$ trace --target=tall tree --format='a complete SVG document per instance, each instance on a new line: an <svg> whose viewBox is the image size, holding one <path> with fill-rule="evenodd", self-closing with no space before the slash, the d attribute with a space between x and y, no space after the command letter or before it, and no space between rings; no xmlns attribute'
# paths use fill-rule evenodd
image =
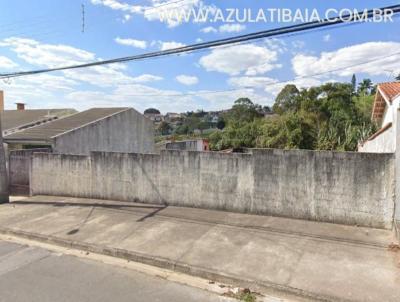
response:
<svg viewBox="0 0 400 302"><path fill-rule="evenodd" d="M145 110L144 113L145 114L160 114L160 111L157 109L153 108L149 108Z"/></svg>
<svg viewBox="0 0 400 302"><path fill-rule="evenodd" d="M371 80L369 79L363 79L363 80L360 84L359 82L358 91L359 93L365 95L370 95L373 87L374 86Z"/></svg>
<svg viewBox="0 0 400 302"><path fill-rule="evenodd" d="M356 76L354 73L351 80L351 82L353 90L354 94L355 93L357 88L357 83Z"/></svg>
<svg viewBox="0 0 400 302"><path fill-rule="evenodd" d="M166 122L165 121L161 122L157 129L161 135L169 135L172 129L170 125Z"/></svg>
<svg viewBox="0 0 400 302"><path fill-rule="evenodd" d="M277 96L275 100L275 102L273 106L273 110L275 113L282 114L288 111L295 110L296 108L296 98L299 94L299 90L296 86L292 84L287 84L281 91Z"/></svg>
<svg viewBox="0 0 400 302"><path fill-rule="evenodd" d="M260 105L255 104L248 98L239 98L234 104L230 111L226 114L225 114L224 118L228 123L235 124L246 122L251 122L256 118L261 116L262 109Z"/></svg>
<svg viewBox="0 0 400 302"><path fill-rule="evenodd" d="M400 72L399 74L396 78L397 81L400 81Z"/></svg>

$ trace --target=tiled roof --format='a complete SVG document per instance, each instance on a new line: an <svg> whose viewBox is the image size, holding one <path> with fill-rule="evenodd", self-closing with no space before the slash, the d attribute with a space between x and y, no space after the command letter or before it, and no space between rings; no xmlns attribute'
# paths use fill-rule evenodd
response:
<svg viewBox="0 0 400 302"><path fill-rule="evenodd" d="M1 122L2 130L4 131L21 127L31 125L33 126L35 123L39 123L46 120L51 120L56 117L60 118L60 117L74 113L78 112L73 109L32 109L34 110L28 109L30 110L5 110L0 112L1 118Z"/></svg>
<svg viewBox="0 0 400 302"><path fill-rule="evenodd" d="M78 113L70 115L66 117L41 125L31 128L27 129L23 131L11 134L4 137L4 142L15 141L43 141L48 142L53 137L86 125L105 118L116 113L124 111L129 108L93 108L88 110Z"/></svg>
<svg viewBox="0 0 400 302"><path fill-rule="evenodd" d="M390 82L386 83L383 83L378 85L378 87L381 91L387 98L390 102L398 96L400 96L400 82Z"/></svg>
<svg viewBox="0 0 400 302"><path fill-rule="evenodd" d="M385 99L391 103L396 97L400 96L400 82L389 82L385 83L382 83L378 85L378 89L376 95L373 107L372 118L375 121L380 121L383 117L385 110L386 106L386 102Z"/></svg>

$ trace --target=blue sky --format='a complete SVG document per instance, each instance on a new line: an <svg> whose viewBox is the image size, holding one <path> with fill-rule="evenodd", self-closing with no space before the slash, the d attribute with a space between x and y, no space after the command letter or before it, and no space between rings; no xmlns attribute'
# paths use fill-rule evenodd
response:
<svg viewBox="0 0 400 302"><path fill-rule="evenodd" d="M391 80L394 74L400 73L400 55L385 57L400 51L399 19L394 17L394 22L356 24L234 46L202 51L196 53L144 61L32 76L0 82L0 88L6 93L6 108L14 108L14 102L21 101L27 103L28 108L72 107L81 110L92 107L130 106L142 111L149 107L157 107L163 112L180 112L199 109L214 110L230 108L235 99L246 96L263 105L272 105L275 96L284 85L283 81L291 81L304 88L330 81L349 81L353 72L359 80L368 76L376 83ZM283 8L307 10L317 9L322 17L328 9L356 8L360 9L373 8L396 4L396 1L275 1L249 1L231 0L219 1L197 0L36 0L2 0L0 4L0 72L7 72L61 66L137 54L243 34L293 24L278 22L191 22L179 24L175 22L162 22L157 18L160 7L169 12L176 10L204 8L214 12L217 8L225 12L230 8L236 9L242 16L245 8L255 14L261 9ZM381 60L334 72L330 71L378 58ZM81 33L82 23L81 4L85 5L85 32ZM317 77L309 77L317 73L325 73Z"/></svg>

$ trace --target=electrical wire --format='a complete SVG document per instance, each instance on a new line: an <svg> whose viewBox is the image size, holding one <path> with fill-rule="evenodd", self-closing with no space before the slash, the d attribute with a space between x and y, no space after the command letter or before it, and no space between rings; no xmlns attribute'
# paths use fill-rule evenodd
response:
<svg viewBox="0 0 400 302"><path fill-rule="evenodd" d="M185 46L172 49L147 53L131 56L112 59L75 65L58 67L54 68L34 70L0 74L0 78L10 78L43 73L73 69L77 69L103 65L148 59L167 56L177 54L192 52L196 50L205 49L221 46L234 44L242 42L251 41L263 38L269 38L287 34L295 33L332 26L349 22L356 22L356 20L350 19L355 16L347 15L336 19L327 19L320 21L310 22L274 29L268 30L222 39ZM395 5L393 6L385 7L381 8L382 11L387 10L391 10L395 14L400 13L400 5ZM376 9L368 11L367 15L370 18L375 15ZM351 20L346 22L343 20Z"/></svg>
<svg viewBox="0 0 400 302"><path fill-rule="evenodd" d="M352 68L379 61L396 56L400 56L400 52L396 52L388 55L354 64L334 69L322 72L309 75L299 76L294 78L290 80L284 80L266 84L262 87L268 87L288 83L293 82L300 79L304 79L318 77L322 75L328 74L349 69ZM195 95L211 94L215 94L236 91L240 91L244 90L253 89L253 87L247 86L243 87L223 90L203 91L191 92L176 94L130 94L127 96L134 97L152 97L156 96L161 97L179 97Z"/></svg>

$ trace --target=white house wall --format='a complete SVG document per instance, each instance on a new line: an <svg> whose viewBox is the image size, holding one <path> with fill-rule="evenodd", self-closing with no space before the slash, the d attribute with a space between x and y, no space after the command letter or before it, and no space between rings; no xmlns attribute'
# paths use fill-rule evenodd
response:
<svg viewBox="0 0 400 302"><path fill-rule="evenodd" d="M360 152L371 153L391 153L395 152L396 144L395 133L395 129L392 125L392 127L388 129L384 132L382 133L374 139L366 142L363 145L359 147L358 151Z"/></svg>
<svg viewBox="0 0 400 302"><path fill-rule="evenodd" d="M373 139L368 141L364 142L362 146L359 146L358 150L359 152L374 153L392 153L396 151L396 135L400 135L400 133L396 134L398 120L397 116L399 112L400 97L398 97L388 106L386 106L381 126L382 128L391 123L392 125L391 127Z"/></svg>
<svg viewBox="0 0 400 302"><path fill-rule="evenodd" d="M396 114L398 107L399 109L400 97L399 97L394 100L393 100L391 105L386 107L382 124L382 128L383 127L389 123L394 123L396 119Z"/></svg>

